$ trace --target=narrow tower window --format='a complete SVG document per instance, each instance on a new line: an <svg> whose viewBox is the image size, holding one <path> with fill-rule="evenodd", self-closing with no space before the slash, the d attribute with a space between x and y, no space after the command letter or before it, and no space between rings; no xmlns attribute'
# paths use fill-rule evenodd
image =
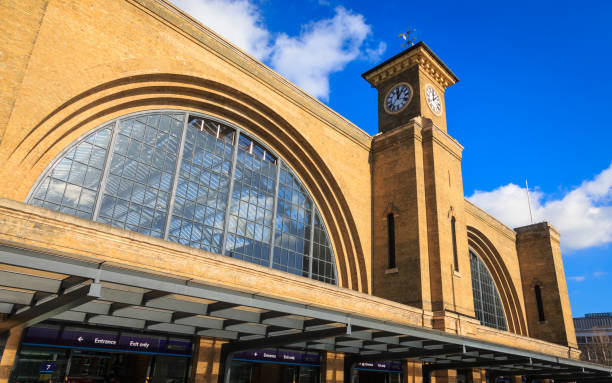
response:
<svg viewBox="0 0 612 383"><path fill-rule="evenodd" d="M541 291L541 289L539 285L535 285L534 290L535 290L535 294L538 310L539 321L541 322L545 321L545 318L543 306Z"/></svg>
<svg viewBox="0 0 612 383"><path fill-rule="evenodd" d="M388 268L396 268L395 247L394 216L392 213L387 215L388 231Z"/></svg>
<svg viewBox="0 0 612 383"><path fill-rule="evenodd" d="M455 271L459 271L459 265L457 249L456 234L456 222L455 217L452 217L451 222L452 241L454 262L454 269Z"/></svg>

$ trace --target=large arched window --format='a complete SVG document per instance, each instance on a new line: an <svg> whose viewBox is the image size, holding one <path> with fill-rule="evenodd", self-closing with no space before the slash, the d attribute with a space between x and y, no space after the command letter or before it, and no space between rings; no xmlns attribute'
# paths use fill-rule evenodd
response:
<svg viewBox="0 0 612 383"><path fill-rule="evenodd" d="M30 203L65 213L259 264L333 284L337 283L335 262L328 235L318 210L309 194L293 171L279 158L239 128L219 120L193 113L174 111L157 111L124 116L92 131L60 154L41 177L26 200Z"/></svg>
<svg viewBox="0 0 612 383"><path fill-rule="evenodd" d="M492 277L488 269L478 255L470 250L470 261L473 292L474 306L477 319L484 325L498 329L507 330L507 325L504 311L499 294Z"/></svg>

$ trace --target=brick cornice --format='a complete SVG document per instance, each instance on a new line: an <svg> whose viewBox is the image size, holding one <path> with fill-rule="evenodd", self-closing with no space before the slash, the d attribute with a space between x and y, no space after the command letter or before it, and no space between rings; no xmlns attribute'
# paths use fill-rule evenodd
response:
<svg viewBox="0 0 612 383"><path fill-rule="evenodd" d="M415 141L422 142L422 135L421 133L422 129L420 125L414 121L412 121L407 124L385 133L379 133L373 137L371 152L381 152L396 144L405 143L403 142L411 143Z"/></svg>
<svg viewBox="0 0 612 383"><path fill-rule="evenodd" d="M542 222L534 224L520 227L513 229L516 231L518 240L522 239L527 238L531 235L547 236L558 243L560 242L560 234L550 223L546 222Z"/></svg>
<svg viewBox="0 0 612 383"><path fill-rule="evenodd" d="M516 232L512 229L505 225L495 218L467 199L464 199L465 203L465 212L478 219L482 222L486 224L498 233L503 235L512 241L516 241Z"/></svg>
<svg viewBox="0 0 612 383"><path fill-rule="evenodd" d="M422 129L423 142L426 143L431 141L436 143L449 152L449 153L457 158L457 160L461 161L462 157L463 146L456 140L447 133L432 123L430 123Z"/></svg>
<svg viewBox="0 0 612 383"><path fill-rule="evenodd" d="M433 57L424 46L420 46L402 55L400 55L386 64L375 70L367 73L364 77L373 87L378 87L382 82L398 73L410 68L418 66L420 70L427 73L443 90L457 82L456 78Z"/></svg>

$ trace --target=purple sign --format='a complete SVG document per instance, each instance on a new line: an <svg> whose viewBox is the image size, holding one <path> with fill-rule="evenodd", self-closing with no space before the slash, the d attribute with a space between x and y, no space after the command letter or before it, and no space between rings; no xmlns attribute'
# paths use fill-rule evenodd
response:
<svg viewBox="0 0 612 383"><path fill-rule="evenodd" d="M238 359L254 361L263 361L280 362L302 364L320 364L320 355L317 353L313 353L296 351L275 349L263 349L261 350L253 350L236 354L233 359Z"/></svg>
<svg viewBox="0 0 612 383"><path fill-rule="evenodd" d="M152 337L145 337L137 335L123 334L119 340L119 344L120 348L128 350L147 352L159 352L160 346L160 339Z"/></svg>
<svg viewBox="0 0 612 383"><path fill-rule="evenodd" d="M56 341L58 337L60 332L60 326L55 327L47 326L42 326L40 327L32 327L28 328L27 332L24 339L30 342L35 343L46 343Z"/></svg>
<svg viewBox="0 0 612 383"><path fill-rule="evenodd" d="M67 326L63 327L52 325L40 325L28 328L23 341L30 344L80 348L88 348L118 351L128 351L148 353L162 353L189 357L192 353L192 343L189 339L171 338L160 336L149 336L142 334L121 333L117 331L109 331Z"/></svg>
<svg viewBox="0 0 612 383"><path fill-rule="evenodd" d="M181 340L172 339L168 340L162 340L160 343L160 348L165 350L166 353L177 354L190 354L191 352L192 343L185 340Z"/></svg>
<svg viewBox="0 0 612 383"><path fill-rule="evenodd" d="M357 364L356 369L367 370L381 370L393 372L402 372L401 361L380 361L378 362L361 362Z"/></svg>
<svg viewBox="0 0 612 383"><path fill-rule="evenodd" d="M80 347L88 347L111 348L115 347L118 343L118 334L109 332L96 333L88 331L84 329L78 329L66 327L62 333L60 339L61 344L70 345Z"/></svg>

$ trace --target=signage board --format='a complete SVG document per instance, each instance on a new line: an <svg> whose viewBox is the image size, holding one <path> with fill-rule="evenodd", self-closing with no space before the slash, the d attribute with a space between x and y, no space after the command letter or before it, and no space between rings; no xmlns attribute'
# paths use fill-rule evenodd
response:
<svg viewBox="0 0 612 383"><path fill-rule="evenodd" d="M45 345L72 348L96 349L108 351L122 351L159 354L170 354L178 356L192 356L192 340L172 337L104 330L99 330L94 328L74 327L68 326L38 325L28 328L23 340L25 344Z"/></svg>
<svg viewBox="0 0 612 383"><path fill-rule="evenodd" d="M401 361L378 361L376 362L363 362L357 363L356 369L361 370L381 371L394 372L402 372Z"/></svg>
<svg viewBox="0 0 612 383"><path fill-rule="evenodd" d="M52 373L56 371L56 362L52 361L45 361L41 363L40 369L40 373L43 374L48 374Z"/></svg>
<svg viewBox="0 0 612 383"><path fill-rule="evenodd" d="M238 353L234 355L234 359L253 361L284 363L297 364L303 364L320 365L320 356L318 353L310 352L303 352L290 350L276 349L262 349L258 350L254 350Z"/></svg>

